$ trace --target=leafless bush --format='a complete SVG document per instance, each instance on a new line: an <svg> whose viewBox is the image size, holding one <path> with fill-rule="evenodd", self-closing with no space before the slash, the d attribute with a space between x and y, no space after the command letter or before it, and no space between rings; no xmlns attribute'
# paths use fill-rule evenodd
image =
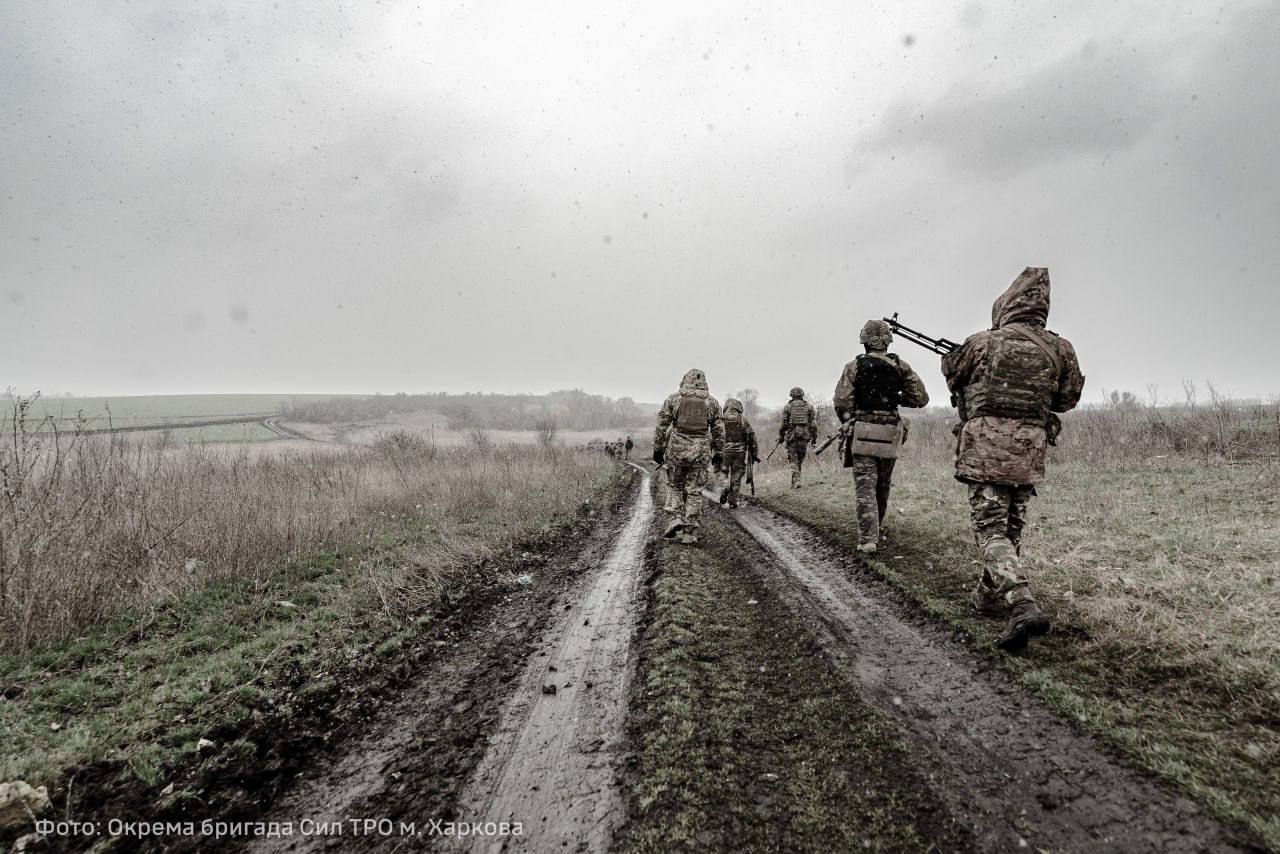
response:
<svg viewBox="0 0 1280 854"><path fill-rule="evenodd" d="M0 651L17 650L64 637L131 606L145 606L221 578L263 579L286 560L359 540L382 523L413 519L440 532L440 547L422 554L416 586L425 578L448 578L478 546L459 532L484 525L499 546L527 534L555 514L571 514L588 495L604 466L593 454L508 448L456 449L442 454L419 436L392 434L370 447L283 452L277 455L250 455L249 451L197 445L173 446L157 435L140 441L116 435L37 433L25 428L23 403L17 400L0 451ZM378 581L387 589L406 589L409 579Z"/></svg>
<svg viewBox="0 0 1280 854"><path fill-rule="evenodd" d="M554 443L558 432L558 428L556 420L550 417L539 419L535 426L538 444L543 447L551 447Z"/></svg>
<svg viewBox="0 0 1280 854"><path fill-rule="evenodd" d="M468 435L474 447L478 450L483 452L491 449L493 445L492 439L489 432L484 426L479 425L475 425L469 428Z"/></svg>

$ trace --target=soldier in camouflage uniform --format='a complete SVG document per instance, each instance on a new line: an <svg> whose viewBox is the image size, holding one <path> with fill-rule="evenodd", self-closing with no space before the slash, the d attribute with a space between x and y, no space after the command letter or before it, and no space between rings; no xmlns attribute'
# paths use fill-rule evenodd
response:
<svg viewBox="0 0 1280 854"><path fill-rule="evenodd" d="M723 416L724 444L722 471L727 482L719 497L720 503L736 509L741 493L741 484L748 461L760 462L754 429L743 412L743 403L737 399L731 397L726 400Z"/></svg>
<svg viewBox="0 0 1280 854"><path fill-rule="evenodd" d="M866 352L844 366L833 396L835 411L842 422L855 422L847 429L841 445L844 467L853 469L859 534L859 552L872 553L877 550L882 523L885 517L898 448L906 430L897 409L901 406L916 408L927 406L929 399L924 384L908 364L895 354L887 352L893 336L888 324L881 320L870 320L863 327L859 338ZM892 426L893 440L880 445L880 440L860 441L856 439L855 424Z"/></svg>
<svg viewBox="0 0 1280 854"><path fill-rule="evenodd" d="M787 458L791 466L791 485L793 489L800 487L801 474L808 446L816 446L817 440L816 409L804 399L803 388L795 387L790 390L791 399L783 409L778 441L786 446Z"/></svg>
<svg viewBox="0 0 1280 854"><path fill-rule="evenodd" d="M692 368L682 379L680 390L667 397L659 411L653 442L653 459L666 468L668 492L667 503L664 509L674 517L664 533L663 537L672 538L678 536L682 544L697 544L703 501L701 490L706 484L708 463L717 468L721 466L724 438L719 403L710 395L704 372Z"/></svg>
<svg viewBox="0 0 1280 854"><path fill-rule="evenodd" d="M1046 634L1050 624L1033 600L1020 559L1020 543L1030 499L1044 477L1047 447L1054 442L1061 425L1055 413L1070 411L1078 404L1085 383L1071 342L1045 329L1050 305L1050 278L1046 268L1026 268L992 306L992 328L969 337L957 350L943 357L943 371L960 411L961 423L956 454L956 478L969 485L972 521L985 569L971 597L976 611L984 616L1009 616L1008 625L996 643L1010 652L1024 648L1030 637Z"/></svg>

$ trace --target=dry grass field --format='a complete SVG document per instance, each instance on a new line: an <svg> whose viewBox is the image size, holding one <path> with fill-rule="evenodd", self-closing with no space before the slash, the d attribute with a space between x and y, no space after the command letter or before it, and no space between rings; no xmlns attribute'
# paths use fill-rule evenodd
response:
<svg viewBox="0 0 1280 854"><path fill-rule="evenodd" d="M410 433L388 433L364 446L286 445L273 453L213 444L172 444L165 437L34 435L17 431L0 451L4 489L0 509L0 780L23 779L71 798L70 781L90 766L106 790L129 778L152 784L167 769L198 756L197 742L209 734L239 730L268 713L281 720L322 708L399 650L475 595L491 596L519 580L497 566L522 565L521 548L558 541L564 530L591 518L627 480L603 455L553 446L435 446ZM224 744L207 762L233 761L248 747Z"/></svg>

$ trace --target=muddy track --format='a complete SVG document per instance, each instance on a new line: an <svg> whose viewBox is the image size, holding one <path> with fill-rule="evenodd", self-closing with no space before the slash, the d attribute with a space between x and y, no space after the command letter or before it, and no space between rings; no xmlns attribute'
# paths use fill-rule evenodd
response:
<svg viewBox="0 0 1280 854"><path fill-rule="evenodd" d="M627 697L634 666L632 643L639 614L639 590L645 543L655 513L647 470L635 464L643 479L627 522L602 566L590 576L575 607L545 633L542 652L531 658L487 752L461 799L461 815L481 820L522 822L525 834L505 840L472 841L470 850L603 851L625 816L619 780Z"/></svg>
<svg viewBox="0 0 1280 854"><path fill-rule="evenodd" d="M1229 831L1202 814L1188 799L1169 793L1104 753L1094 742L1028 696L1025 691L946 632L925 623L881 583L802 527L756 505L717 514L730 517L756 542L758 558L751 569L766 578L809 625L858 693L903 728L913 763L923 770L956 820L970 828L979 850L997 852L1020 850L1150 852L1240 852Z"/></svg>
<svg viewBox="0 0 1280 854"><path fill-rule="evenodd" d="M602 850L622 814L613 764L619 753L628 682L633 666L630 653L644 545L654 510L648 472L637 465L638 473L626 502L616 506L573 558L533 571L534 582L440 652L440 657L416 675L359 736L314 762L260 820L299 823L345 821L352 818L387 819L416 825L417 834L355 839L347 835L252 839L244 846L248 851L349 850L354 844L367 849L418 850L458 841L432 830L432 823L521 822L521 836L469 837L465 843L477 849L506 847L521 850ZM556 694L543 694L543 685L556 685Z"/></svg>

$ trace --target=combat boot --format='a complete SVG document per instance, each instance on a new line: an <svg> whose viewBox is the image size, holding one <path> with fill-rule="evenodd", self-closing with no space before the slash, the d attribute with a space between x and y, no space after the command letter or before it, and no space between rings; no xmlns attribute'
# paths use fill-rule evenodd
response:
<svg viewBox="0 0 1280 854"><path fill-rule="evenodd" d="M1027 599L1014 604L1011 610L1008 624L996 642L997 647L1009 652L1018 652L1025 648L1030 638L1047 634L1050 629L1050 621L1040 610L1034 601Z"/></svg>
<svg viewBox="0 0 1280 854"><path fill-rule="evenodd" d="M677 519L671 522L661 536L666 539L676 539L683 527L683 524L681 520Z"/></svg>
<svg viewBox="0 0 1280 854"><path fill-rule="evenodd" d="M1002 618L1008 613L1008 607L1001 595L996 591L979 582L977 586L971 591L970 600L976 614L983 617Z"/></svg>
<svg viewBox="0 0 1280 854"><path fill-rule="evenodd" d="M800 474L797 472L792 472L791 477L791 488L796 489L800 488Z"/></svg>
<svg viewBox="0 0 1280 854"><path fill-rule="evenodd" d="M875 554L878 550L878 546L876 542L872 541L870 542L862 543L857 548L858 552L865 554Z"/></svg>
<svg viewBox="0 0 1280 854"><path fill-rule="evenodd" d="M726 488L721 491L719 498L719 504L722 506L726 505L729 501L729 490L730 489Z"/></svg>
<svg viewBox="0 0 1280 854"><path fill-rule="evenodd" d="M688 545L693 546L699 544L699 539L696 532L696 528L692 530L682 530L679 536L679 542L683 545Z"/></svg>
<svg viewBox="0 0 1280 854"><path fill-rule="evenodd" d="M734 494L729 497L728 502L728 507L732 509L736 509L739 505L739 503L736 494Z"/></svg>

